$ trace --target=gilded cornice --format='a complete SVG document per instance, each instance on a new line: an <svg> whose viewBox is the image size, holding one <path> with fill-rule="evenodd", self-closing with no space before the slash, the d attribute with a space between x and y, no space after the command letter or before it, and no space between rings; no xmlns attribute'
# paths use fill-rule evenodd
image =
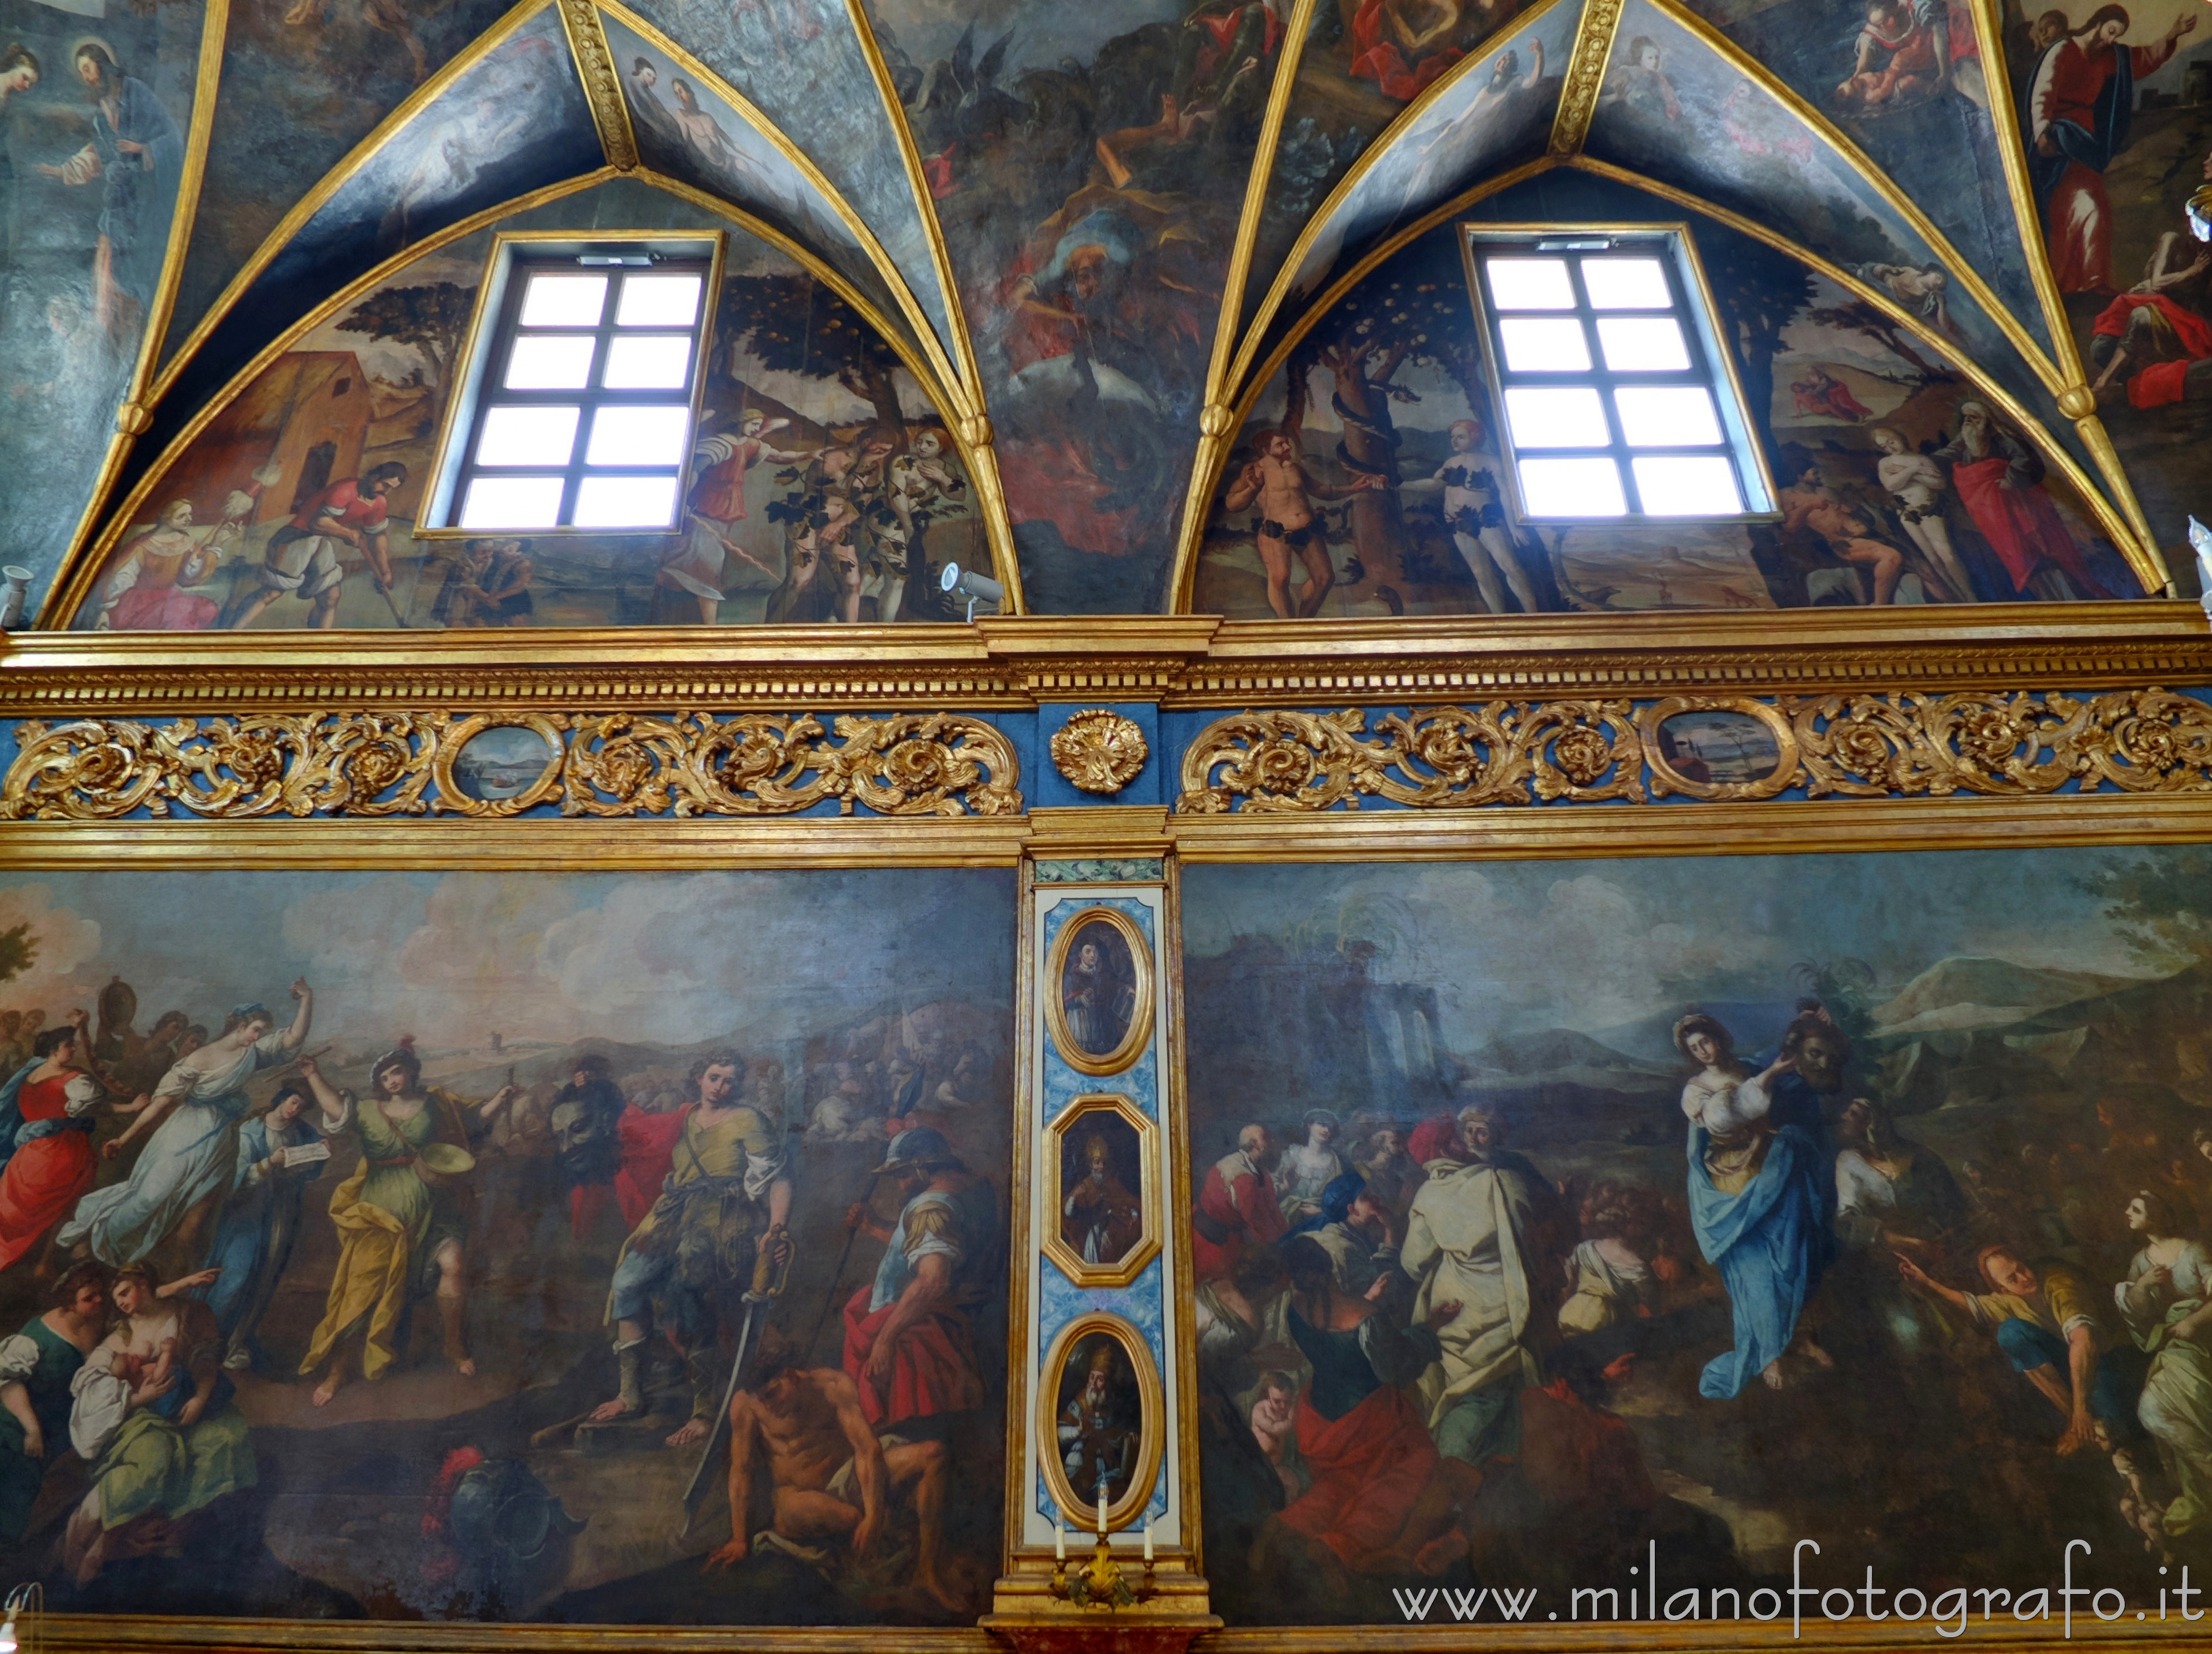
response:
<svg viewBox="0 0 2212 1654"><path fill-rule="evenodd" d="M1068 700L1157 701L1173 709L1395 703L1504 693L1519 698L1599 692L1647 698L1672 692L1812 693L1863 687L1942 689L2178 687L2212 684L2212 630L2195 604L2148 599L2138 603L1528 617L1328 622L1226 622L1216 617L1024 617L980 620L975 625L445 632L427 658L418 635L391 633L143 634L16 633L0 640L0 715L55 719L90 714L451 707L659 711L670 706L1017 710Z"/></svg>

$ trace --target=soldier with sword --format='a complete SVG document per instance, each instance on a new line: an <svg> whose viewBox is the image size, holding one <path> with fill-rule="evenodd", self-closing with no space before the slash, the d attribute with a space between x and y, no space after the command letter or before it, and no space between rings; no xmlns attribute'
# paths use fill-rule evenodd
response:
<svg viewBox="0 0 2212 1654"><path fill-rule="evenodd" d="M617 1394L590 1415L596 1423L640 1415L647 1409L641 1372L647 1341L658 1323L684 1356L692 1389L691 1417L666 1443L682 1448L708 1440L726 1420L736 1369L726 1377L716 1358L722 1317L740 1291L744 1310L735 1365L791 1261L793 1244L787 1228L793 1188L782 1124L741 1100L746 1062L739 1053L711 1052L690 1071L694 1100L686 1104L664 1191L623 1246L614 1274L607 1317L617 1327Z"/></svg>

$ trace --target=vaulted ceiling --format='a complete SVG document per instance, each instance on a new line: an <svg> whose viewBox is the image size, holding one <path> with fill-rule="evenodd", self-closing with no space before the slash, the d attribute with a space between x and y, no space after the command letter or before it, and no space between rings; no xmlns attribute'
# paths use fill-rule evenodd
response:
<svg viewBox="0 0 2212 1654"><path fill-rule="evenodd" d="M2148 585L2179 520L2147 521L2087 388L2082 302L2053 278L2015 97L2040 57L1994 0L1919 6L1942 70L1858 72L1867 7L1844 0L526 0L504 14L478 0L105 0L0 3L0 33L40 55L44 81L9 100L15 325L46 325L58 370L0 413L0 469L27 478L0 538L0 557L33 569L33 600L61 589L140 484L288 332L380 269L591 179L627 173L769 234L849 297L906 361L969 459L1001 568L1030 585L1030 607L1142 612L1175 603L1235 432L1316 317L1400 247L1486 198L1554 167L1632 182L1651 196L1783 249L1967 366L2086 483ZM63 63L91 35L159 97L175 127L174 219L141 212L149 277L100 329L38 308L37 277L70 256L28 213L60 186L35 167L80 143ZM2194 108L2193 37L2179 36L2145 95ZM1115 543L1079 544L1054 501L1081 490ZM2194 182L2199 142L2185 133L2148 202ZM1068 431L1106 432L1111 466L1060 463ZM2149 0L2129 40L2151 42L2184 0Z"/></svg>

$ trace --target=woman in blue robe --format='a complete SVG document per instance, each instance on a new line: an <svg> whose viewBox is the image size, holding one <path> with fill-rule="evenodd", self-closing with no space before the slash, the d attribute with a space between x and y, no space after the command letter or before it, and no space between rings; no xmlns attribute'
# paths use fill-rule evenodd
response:
<svg viewBox="0 0 2212 1654"><path fill-rule="evenodd" d="M203 1267L218 1272L213 1283L198 1290L224 1339L223 1368L233 1372L248 1370L254 1365L255 1330L272 1297L299 1232L300 1213L307 1183L319 1174L326 1162L313 1160L296 1168L284 1164L284 1151L308 1144L318 1134L301 1116L309 1094L298 1084L282 1086L267 1111L247 1120L239 1127L235 1177Z"/></svg>
<svg viewBox="0 0 2212 1654"><path fill-rule="evenodd" d="M1732 1308L1734 1347L1707 1363L1699 1377L1700 1395L1710 1399L1732 1399L1756 1376L1777 1389L1784 1383L1779 1359L1795 1343L1814 1353L1799 1335L1800 1315L1836 1250L1827 1222L1829 1158L1815 1128L1787 1110L1778 1119L1765 1092L1771 1078L1778 1088L1796 1061L1788 1050L1763 1073L1753 1077L1730 1057L1731 1042L1726 1030L1711 1017L1686 1017L1676 1029L1677 1045L1705 1067L1686 1089L1683 1105L1688 1117L1688 1206L1703 1256L1721 1273ZM1731 1082L1732 1098L1719 1098L1722 1079Z"/></svg>

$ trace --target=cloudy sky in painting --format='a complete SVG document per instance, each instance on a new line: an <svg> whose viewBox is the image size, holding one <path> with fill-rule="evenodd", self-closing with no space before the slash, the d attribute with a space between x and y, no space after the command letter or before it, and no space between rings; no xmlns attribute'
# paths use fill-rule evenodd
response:
<svg viewBox="0 0 2212 1654"><path fill-rule="evenodd" d="M1185 946L1197 956L1224 953L1240 934L1334 946L1339 939L1373 940L1387 957L1375 976L1436 987L1447 1037L1464 1048L1497 1033L1564 1026L1594 1034L1675 1009L1686 999L1784 1000L1799 991L1790 974L1798 962L1864 961L1884 994L1948 956L1992 956L2021 964L2138 977L2148 970L2075 879L2144 851L2078 850L1547 861L1432 867L1195 867L1183 875Z"/></svg>
<svg viewBox="0 0 2212 1654"><path fill-rule="evenodd" d="M27 922L39 944L33 969L0 988L0 1006L92 1007L100 985L119 973L137 992L141 1027L173 1006L215 1027L233 1005L259 1000L289 1017L288 982L304 974L317 991L316 1037L382 1041L413 1032L427 1049L480 1043L494 1028L510 1039L562 1041L588 1036L684 1045L748 1031L793 1037L894 1001L912 1007L944 996L1009 1004L1013 934L1012 876L994 871L876 871L617 875L367 873L47 874L0 884L0 930Z"/></svg>

